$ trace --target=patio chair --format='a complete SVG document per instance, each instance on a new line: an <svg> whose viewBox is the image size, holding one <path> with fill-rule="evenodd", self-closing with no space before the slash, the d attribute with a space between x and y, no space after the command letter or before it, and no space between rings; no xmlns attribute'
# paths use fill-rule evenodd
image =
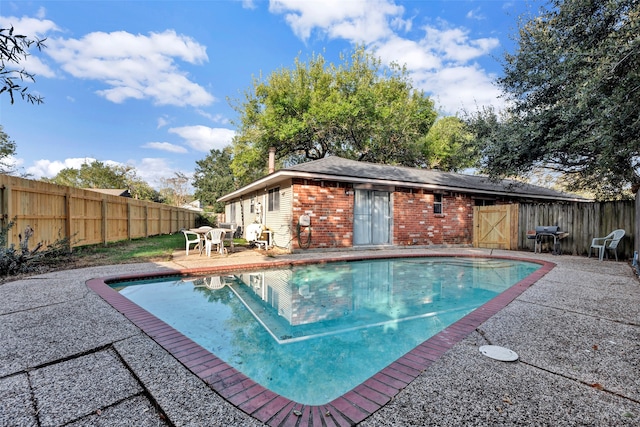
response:
<svg viewBox="0 0 640 427"><path fill-rule="evenodd" d="M225 229L213 229L208 231L205 235L205 252L208 257L212 256L211 255L211 250L213 246L216 246L216 251L221 254L224 254L224 238L226 231Z"/></svg>
<svg viewBox="0 0 640 427"><path fill-rule="evenodd" d="M196 245L192 248L194 249L199 248L200 252L202 251L202 247L200 243L201 242L201 238L200 234L197 233L192 231L186 230L182 230L183 235L184 234L186 242L186 255L188 256L191 243Z"/></svg>
<svg viewBox="0 0 640 427"><path fill-rule="evenodd" d="M208 283L206 278L205 280L205 284L206 288L213 290L217 290L222 289L225 285L226 284L222 276L212 276L208 278Z"/></svg>
<svg viewBox="0 0 640 427"><path fill-rule="evenodd" d="M601 262L607 250L613 250L615 255L616 261L618 261L617 252L617 247L619 243L625 234L625 230L619 229L615 230L608 235L604 237L597 238L593 238L589 251L589 257L591 257L592 250L595 249L598 251L599 259Z"/></svg>

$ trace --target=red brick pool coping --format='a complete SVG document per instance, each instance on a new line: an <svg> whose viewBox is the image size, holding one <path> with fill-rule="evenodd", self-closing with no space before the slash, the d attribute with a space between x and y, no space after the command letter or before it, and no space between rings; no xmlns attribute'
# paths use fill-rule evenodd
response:
<svg viewBox="0 0 640 427"><path fill-rule="evenodd" d="M116 281L126 281L177 275L215 274L223 272L334 262L389 258L430 257L457 257L488 258L484 256L444 254L401 254L392 256L361 256L326 258L320 260L278 261L228 266L178 270L168 270L146 274L126 275L98 278L87 281L87 286L109 303L208 385L212 389L242 411L273 427L300 426L352 426L362 421L382 407L453 346L465 338L484 322L506 306L556 266L552 262L514 257L490 257L495 258L530 262L540 264L541 268L413 349L352 390L324 405L304 405L281 396L258 384L220 359L212 353L161 320L132 302L110 287L108 283Z"/></svg>

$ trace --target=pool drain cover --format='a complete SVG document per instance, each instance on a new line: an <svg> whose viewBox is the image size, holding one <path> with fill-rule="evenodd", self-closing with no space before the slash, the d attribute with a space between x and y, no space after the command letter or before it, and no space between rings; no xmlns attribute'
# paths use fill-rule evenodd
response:
<svg viewBox="0 0 640 427"><path fill-rule="evenodd" d="M479 351L484 355L491 358L502 361L517 361L518 357L517 353L509 349L503 347L492 345L484 345L479 348Z"/></svg>

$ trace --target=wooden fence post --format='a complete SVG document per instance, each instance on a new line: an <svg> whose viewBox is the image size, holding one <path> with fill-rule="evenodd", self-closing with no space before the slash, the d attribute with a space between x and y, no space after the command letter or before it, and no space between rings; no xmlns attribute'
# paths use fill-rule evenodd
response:
<svg viewBox="0 0 640 427"><path fill-rule="evenodd" d="M0 187L0 202L1 206L0 209L0 213L1 217L0 217L2 228L7 227L9 220L8 198L10 190L6 185L2 184ZM7 242L8 245L8 239Z"/></svg>
<svg viewBox="0 0 640 427"><path fill-rule="evenodd" d="M102 221L102 235L103 245L106 246L108 242L107 234L108 230L107 218L108 214L107 203L106 196L104 195L103 194L101 203Z"/></svg>
<svg viewBox="0 0 640 427"><path fill-rule="evenodd" d="M72 208L71 199L72 199L70 186L66 191L64 196L65 198L64 203L65 201L65 238L69 239L69 247L71 250L72 244L71 240L72 232Z"/></svg>
<svg viewBox="0 0 640 427"><path fill-rule="evenodd" d="M127 232L128 240L132 240L132 227L131 208L131 203L129 199L127 202Z"/></svg>

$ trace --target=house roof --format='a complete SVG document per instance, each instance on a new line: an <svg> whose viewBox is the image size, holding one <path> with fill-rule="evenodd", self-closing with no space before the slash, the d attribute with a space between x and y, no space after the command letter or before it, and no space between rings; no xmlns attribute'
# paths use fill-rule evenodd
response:
<svg viewBox="0 0 640 427"><path fill-rule="evenodd" d="M88 190L97 192L110 195L117 196L127 197L131 197L130 193L128 189L111 189L89 188L85 188L85 190Z"/></svg>
<svg viewBox="0 0 640 427"><path fill-rule="evenodd" d="M521 182L510 180L492 181L487 176L469 175L426 169L404 167L356 161L333 156L318 160L299 164L279 170L256 181L236 191L223 196L218 200L222 202L229 201L247 194L275 185L279 182L295 177L299 178L317 180L332 180L357 184L383 185L436 190L442 190L490 196L502 196L559 201L589 201L583 197Z"/></svg>
<svg viewBox="0 0 640 427"><path fill-rule="evenodd" d="M195 211L200 212L204 211L201 207L201 203L200 200L194 200L192 201L184 204L180 206L181 208Z"/></svg>

